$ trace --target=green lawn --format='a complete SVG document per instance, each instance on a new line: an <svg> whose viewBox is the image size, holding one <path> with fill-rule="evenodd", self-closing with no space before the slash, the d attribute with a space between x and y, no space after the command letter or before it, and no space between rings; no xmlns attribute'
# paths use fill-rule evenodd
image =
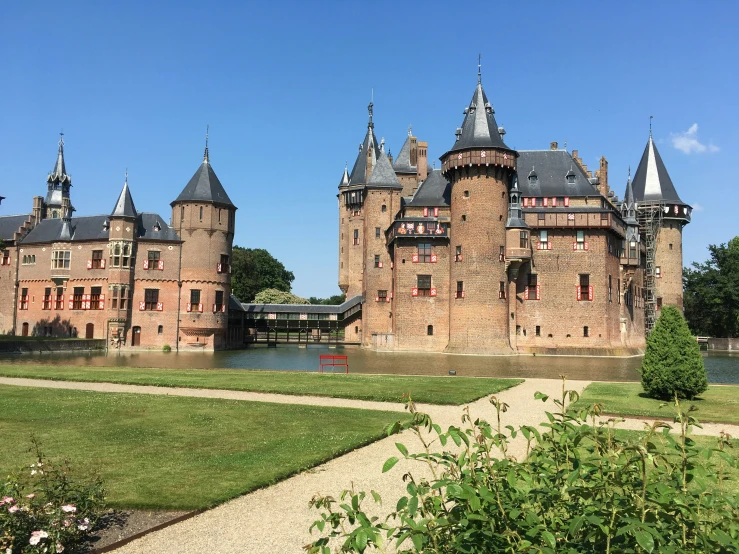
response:
<svg viewBox="0 0 739 554"><path fill-rule="evenodd" d="M308 372L237 370L171 369L154 369L103 367L10 365L0 365L0 376L38 378L47 379L196 388L207 388L303 395L313 395L379 401L400 401L404 394L410 393L416 402L433 404L460 405L520 384L522 379L473 378L452 376L429 377L353 374L323 374Z"/></svg>
<svg viewBox="0 0 739 554"><path fill-rule="evenodd" d="M175 509L197 509L214 505L254 489L265 486L382 437L385 425L409 417L402 413L223 400L0 386L0 438L0 476L35 462L29 450L32 433L40 440L43 452L54 459L70 458L73 469L84 475L96 470L104 478L108 505L117 508ZM308 502L308 498L296 498L296 502Z"/></svg>
<svg viewBox="0 0 739 554"><path fill-rule="evenodd" d="M597 403L603 403L605 413L629 416L651 416L671 419L674 414L674 408L670 405L659 408L663 402L646 397L640 383L592 383L584 391L579 401L572 406L573 410ZM692 401L684 401L686 410L690 405L694 405L699 409L692 414L700 421L707 422L739 423L739 386L709 386L709 389L698 398Z"/></svg>

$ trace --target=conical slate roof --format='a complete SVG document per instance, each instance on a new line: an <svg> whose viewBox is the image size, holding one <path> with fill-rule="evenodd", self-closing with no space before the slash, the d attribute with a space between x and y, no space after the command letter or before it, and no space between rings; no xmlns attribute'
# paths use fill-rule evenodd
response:
<svg viewBox="0 0 739 554"><path fill-rule="evenodd" d="M345 167L341 180L339 184L339 188L341 188L349 185L349 176L347 167Z"/></svg>
<svg viewBox="0 0 739 554"><path fill-rule="evenodd" d="M407 174L417 174L417 165L412 165L410 157L411 145L411 132L409 131L408 135L397 157L393 163L393 168L396 173Z"/></svg>
<svg viewBox="0 0 739 554"><path fill-rule="evenodd" d="M114 208L110 215L113 217L123 217L136 218L138 215L133 202L128 184L127 178Z"/></svg>
<svg viewBox="0 0 739 554"><path fill-rule="evenodd" d="M650 133L648 142L634 177L632 185L634 197L637 202L662 200L675 203L684 204L677 193Z"/></svg>
<svg viewBox="0 0 739 554"><path fill-rule="evenodd" d="M449 152L453 152L470 148L501 148L510 150L503 140L498 131L498 126L494 116L493 106L489 103L479 78L478 83L469 106L465 111L465 117L457 140Z"/></svg>
<svg viewBox="0 0 739 554"><path fill-rule="evenodd" d="M206 155L203 162L180 194L172 204L179 202L209 202L235 207L228 196L210 164Z"/></svg>
<svg viewBox="0 0 739 554"><path fill-rule="evenodd" d="M367 187L380 188L392 188L402 190L402 186L398 180L395 173L385 152L381 149L378 156L369 179L366 183Z"/></svg>
<svg viewBox="0 0 739 554"><path fill-rule="evenodd" d="M624 217L624 222L628 225L638 225L636 218L636 211L637 207L635 201L632 183L630 177L627 180L627 184L622 205L622 213Z"/></svg>
<svg viewBox="0 0 739 554"><path fill-rule="evenodd" d="M360 146L358 155L350 175L349 181L351 185L366 184L367 180L366 176L367 168L367 152L371 147L373 166L376 163L378 154L380 150L378 143L373 130L373 124L370 122L364 141Z"/></svg>

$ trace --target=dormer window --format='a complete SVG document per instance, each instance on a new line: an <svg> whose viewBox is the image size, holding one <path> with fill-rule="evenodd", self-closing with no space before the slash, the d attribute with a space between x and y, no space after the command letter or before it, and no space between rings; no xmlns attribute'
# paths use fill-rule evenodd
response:
<svg viewBox="0 0 739 554"><path fill-rule="evenodd" d="M566 176L567 184L575 184L575 180L576 176L575 176L574 172L570 171Z"/></svg>
<svg viewBox="0 0 739 554"><path fill-rule="evenodd" d="M529 183L533 185L538 183L538 175L534 172L533 171L529 174L528 179L529 179Z"/></svg>
<svg viewBox="0 0 739 554"><path fill-rule="evenodd" d="M159 232L161 231L161 227L159 222L157 221L156 221L153 227L153 229L155 232Z"/></svg>

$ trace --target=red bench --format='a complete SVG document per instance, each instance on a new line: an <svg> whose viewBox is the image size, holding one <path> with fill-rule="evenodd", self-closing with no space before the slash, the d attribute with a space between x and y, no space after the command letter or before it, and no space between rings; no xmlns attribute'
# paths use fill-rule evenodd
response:
<svg viewBox="0 0 739 554"><path fill-rule="evenodd" d="M349 374L348 373L348 357L344 355L321 355L319 360L320 366L319 371L323 373L325 367L345 367L345 373Z"/></svg>

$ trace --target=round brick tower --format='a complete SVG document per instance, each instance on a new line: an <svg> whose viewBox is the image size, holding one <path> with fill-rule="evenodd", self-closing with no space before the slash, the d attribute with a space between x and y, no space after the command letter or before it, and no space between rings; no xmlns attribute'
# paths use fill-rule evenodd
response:
<svg viewBox="0 0 739 554"><path fill-rule="evenodd" d="M457 140L451 149L441 157L442 171L451 184L451 203L450 247L460 254L455 262L451 262L450 285L453 290L464 290L464 296L452 299L449 314L450 333L448 351L491 353L511 351L508 333L507 275L505 259L506 231L506 220L508 213L508 185L515 170L517 154L505 144L494 117L494 111L485 94L478 73L478 82L470 104L464 111L465 116L462 127L457 130Z"/></svg>
<svg viewBox="0 0 739 554"><path fill-rule="evenodd" d="M182 241L179 284L180 292L178 331L178 349L201 348L210 350L224 348L227 338L231 261L236 209L210 165L207 138L203 162L176 200L172 202L172 224Z"/></svg>
<svg viewBox="0 0 739 554"><path fill-rule="evenodd" d="M657 312L663 305L671 305L683 310L683 289L682 230L691 220L692 208L683 202L678 195L652 137L650 129L649 139L633 180L632 186L636 203L642 237L649 245L649 239L645 236L648 232L644 224L646 215L660 212L660 216L654 216L659 224L654 241L655 249L652 263L648 253L645 287L648 287L649 274L653 272L654 294Z"/></svg>

